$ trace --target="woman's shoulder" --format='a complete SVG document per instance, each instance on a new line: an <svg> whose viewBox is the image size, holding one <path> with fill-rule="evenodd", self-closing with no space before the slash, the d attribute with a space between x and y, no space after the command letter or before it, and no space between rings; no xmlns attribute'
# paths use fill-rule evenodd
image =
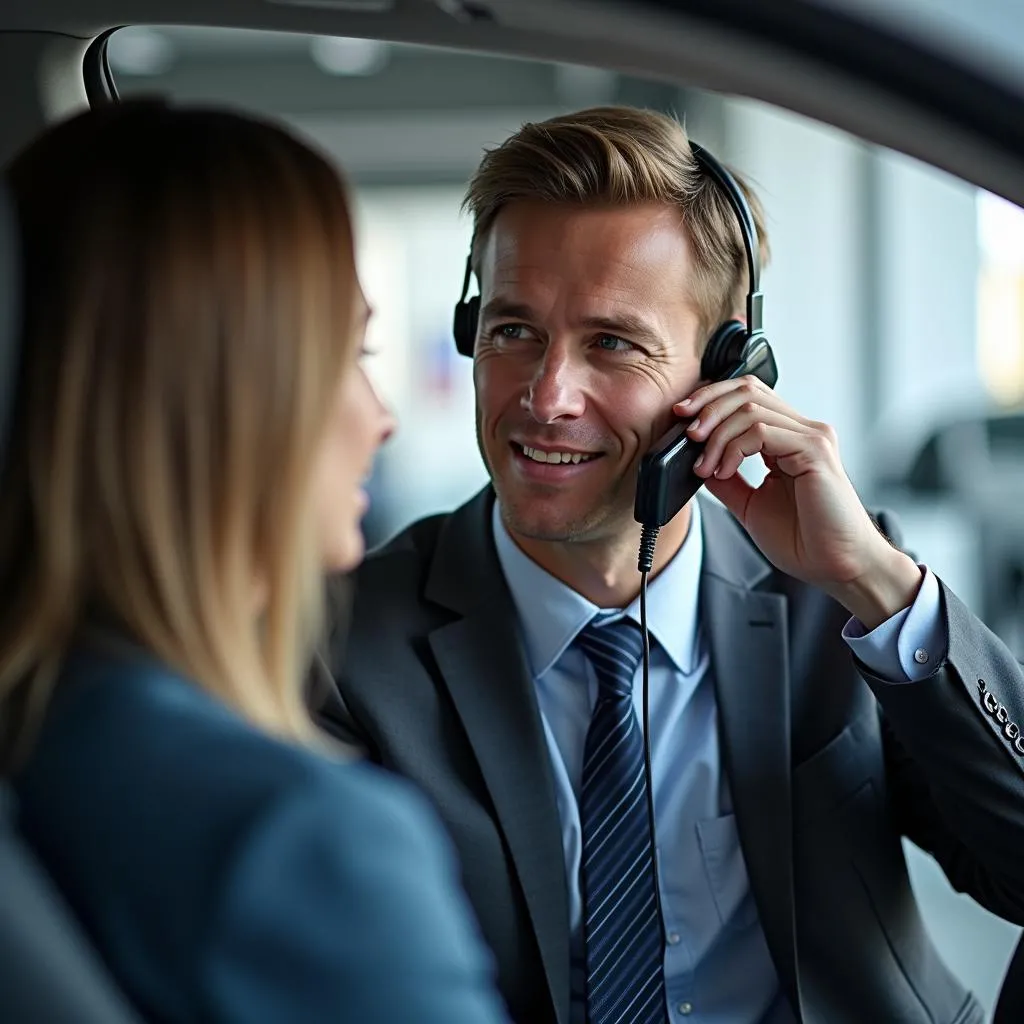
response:
<svg viewBox="0 0 1024 1024"><path fill-rule="evenodd" d="M347 821L357 834L378 831L407 833L436 832L421 798L405 783L338 750L313 750L266 734L168 666L146 656L115 657L77 654L70 661L28 760L14 778L23 828L58 876L81 888L148 883L147 873L169 870L196 879L209 876L266 822L318 812L328 832L336 820Z"/></svg>
<svg viewBox="0 0 1024 1024"><path fill-rule="evenodd" d="M458 881L453 851L428 803L409 784L365 763L302 748L264 735L163 665L139 662L126 672L119 666L79 663L65 682L37 748L18 785L31 839L52 872L141 1005L179 1006L169 1019L319 1019L405 1021L411 1005L421 1008L420 1020L457 1024L504 1020L490 985L493 969ZM140 948L152 959L144 972L137 969ZM295 965L283 974L268 964Z"/></svg>
<svg viewBox="0 0 1024 1024"><path fill-rule="evenodd" d="M73 788L77 805L114 805L139 828L150 818L158 820L187 811L197 825L209 815L224 823L227 804L242 818L295 790L318 794L321 799L343 799L361 807L368 802L402 803L408 794L396 794L405 787L352 757L341 747L309 748L267 734L169 666L145 654L131 652L114 655L78 651L70 660L19 783L19 789L35 785L53 795Z"/></svg>

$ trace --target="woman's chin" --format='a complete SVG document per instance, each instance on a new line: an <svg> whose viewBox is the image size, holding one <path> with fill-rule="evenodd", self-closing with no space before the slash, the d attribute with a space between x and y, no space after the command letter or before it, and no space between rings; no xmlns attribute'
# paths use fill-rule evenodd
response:
<svg viewBox="0 0 1024 1024"><path fill-rule="evenodd" d="M365 554L366 548L365 541L358 521L348 532L345 537L336 538L335 543L329 546L324 559L324 568L327 573L341 573L351 571L358 567Z"/></svg>

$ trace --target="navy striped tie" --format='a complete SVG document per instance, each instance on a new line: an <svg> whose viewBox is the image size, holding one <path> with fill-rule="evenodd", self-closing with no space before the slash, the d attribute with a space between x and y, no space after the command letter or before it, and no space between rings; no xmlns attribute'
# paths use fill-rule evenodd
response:
<svg viewBox="0 0 1024 1024"><path fill-rule="evenodd" d="M598 683L598 697L586 738L580 808L583 840L582 857L588 1024L664 1024L666 1016L663 931L656 900L653 852L648 818L643 738L632 700L633 678L641 657L642 639L638 626L625 619L606 625L589 624L577 640L594 667Z"/></svg>

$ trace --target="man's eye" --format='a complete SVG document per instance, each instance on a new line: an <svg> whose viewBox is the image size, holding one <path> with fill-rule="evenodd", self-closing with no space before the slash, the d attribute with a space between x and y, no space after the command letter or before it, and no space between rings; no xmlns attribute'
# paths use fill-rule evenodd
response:
<svg viewBox="0 0 1024 1024"><path fill-rule="evenodd" d="M495 340L499 342L508 341L528 340L535 336L533 331L524 324L510 323L497 325L489 331L490 336Z"/></svg>
<svg viewBox="0 0 1024 1024"><path fill-rule="evenodd" d="M598 338L597 345L605 351L627 351L635 347L631 342L614 335L603 335Z"/></svg>

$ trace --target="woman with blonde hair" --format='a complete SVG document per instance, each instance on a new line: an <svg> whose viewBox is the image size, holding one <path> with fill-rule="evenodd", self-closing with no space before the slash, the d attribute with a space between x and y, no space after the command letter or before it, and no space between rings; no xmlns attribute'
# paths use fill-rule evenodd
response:
<svg viewBox="0 0 1024 1024"><path fill-rule="evenodd" d="M144 101L81 114L53 128L17 158L7 176L23 238L24 319L15 408L2 476L0 516L0 690L3 749L19 802L21 827L128 995L149 1020L490 1023L506 1019L491 986L490 964L454 875L451 854L430 811L404 785L326 745L305 713L302 680L319 633L323 574L352 568L362 556L363 480L392 425L358 363L368 311L355 270L349 210L343 186L329 162L280 128L240 115Z"/></svg>

